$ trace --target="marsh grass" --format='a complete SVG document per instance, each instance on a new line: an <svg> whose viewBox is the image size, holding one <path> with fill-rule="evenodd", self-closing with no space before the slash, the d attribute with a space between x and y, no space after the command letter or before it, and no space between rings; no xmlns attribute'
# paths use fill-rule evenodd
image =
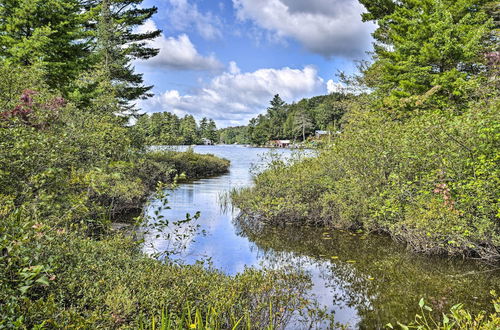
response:
<svg viewBox="0 0 500 330"><path fill-rule="evenodd" d="M215 308L209 307L203 311L199 308L193 309L188 303L181 314L173 313L166 310L162 310L161 314L158 318L154 317L147 322L141 323L139 328L142 330L180 330L187 329L210 330L230 329L234 330L239 329L252 329L252 322L249 312L240 317L233 315L226 317ZM262 328L268 330L274 330L273 319L271 314L268 326ZM270 305L270 311L272 311L272 305Z"/></svg>

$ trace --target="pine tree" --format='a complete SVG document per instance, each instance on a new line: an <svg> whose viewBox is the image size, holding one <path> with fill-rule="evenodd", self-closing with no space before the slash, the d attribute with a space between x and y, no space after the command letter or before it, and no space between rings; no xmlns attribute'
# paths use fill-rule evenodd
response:
<svg viewBox="0 0 500 330"><path fill-rule="evenodd" d="M181 135L184 139L184 144L188 145L197 144L200 142L198 127L196 121L192 115L186 115L185 117L181 119L180 126L180 131Z"/></svg>
<svg viewBox="0 0 500 330"><path fill-rule="evenodd" d="M281 98L277 93L270 102L271 106L267 110L267 115L269 119L271 132L270 133L272 139L278 139L282 138L284 134L283 130L283 126L285 122L287 117L286 108L286 104Z"/></svg>
<svg viewBox="0 0 500 330"><path fill-rule="evenodd" d="M142 25L157 12L157 7L145 8L139 7L144 0L91 0L84 2L84 6L87 10L88 22L87 28L93 32L92 44L97 55L95 61L98 65L102 65L105 71L109 73L109 78L116 90L117 97L124 109L131 109L135 106L129 102L139 99L143 99L152 96L150 92L153 86L144 85L143 76L135 72L132 61L139 59L148 59L157 55L159 50L148 46L147 41L158 37L162 31L156 30L145 33L138 33L134 31L136 27Z"/></svg>
<svg viewBox="0 0 500 330"><path fill-rule="evenodd" d="M217 128L215 121L212 119L211 118L208 122L207 127L207 138L213 142L214 142L218 141L218 137Z"/></svg>
<svg viewBox="0 0 500 330"><path fill-rule="evenodd" d="M0 0L0 57L14 64L29 66L36 66L44 70L46 81L50 87L65 90L69 84L88 64L90 50L86 33L84 27L84 17L79 0L33 0L29 1L15 0Z"/></svg>
<svg viewBox="0 0 500 330"><path fill-rule="evenodd" d="M201 138L209 138L208 135L208 118L204 117L203 117L200 122L199 127L200 134Z"/></svg>
<svg viewBox="0 0 500 330"><path fill-rule="evenodd" d="M485 39L488 35L491 27L491 21L483 9L487 0L414 0L388 1L378 0L382 5L378 7L369 1L362 1L369 12L364 18L376 21L379 27L374 35L376 41L374 63L365 73L369 87L374 88L382 100L380 106L390 109L400 115L417 108L428 109L442 109L453 108L459 111L476 86L484 68Z"/></svg>

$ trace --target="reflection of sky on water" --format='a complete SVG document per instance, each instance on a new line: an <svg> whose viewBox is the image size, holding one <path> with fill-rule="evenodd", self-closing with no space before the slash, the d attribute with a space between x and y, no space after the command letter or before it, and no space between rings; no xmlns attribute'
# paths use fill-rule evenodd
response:
<svg viewBox="0 0 500 330"><path fill-rule="evenodd" d="M357 319L355 308L347 306L341 302L332 307L336 296L340 295L341 287L328 287L325 272L329 263L290 253L273 253L269 251L265 252L259 248L246 237L237 234L238 230L234 227L233 220L239 212L230 208L224 210L220 205L220 196L235 188L247 186L252 183L252 177L251 170L257 169L264 164L266 156L271 150L260 148L249 148L238 146L196 146L195 151L199 153L212 153L218 156L231 160L230 173L222 176L181 184L168 198L170 209L161 211L165 218L172 221L184 219L187 213L192 215L198 211L202 212L201 216L197 222L206 235L196 235L181 255L175 257L186 263L191 264L199 260L209 259L214 267L232 275L241 272L247 267L271 267L291 265L309 273L313 281L312 293L316 296L320 306L327 306L336 311L336 322L355 324ZM146 251L151 251L147 246L153 246L157 252L168 247L168 242L163 239L155 239L153 234L146 237ZM271 151L286 157L291 156L294 151L275 149ZM150 215L157 204L153 202L149 210Z"/></svg>
<svg viewBox="0 0 500 330"><path fill-rule="evenodd" d="M206 233L195 235L194 240L188 240L187 248L178 258L189 265L199 260L209 259L214 267L232 275L242 271L247 267L262 267L271 268L289 265L310 274L313 284L312 293L316 296L318 304L335 311L335 322L347 323L363 328L381 328L385 323L412 319L418 311L418 300L423 297L437 301L447 300L446 309L457 303L463 303L478 310L491 307L489 291L500 287L500 274L489 270L486 266L469 261L419 256L406 252L404 248L385 237L371 235L368 239L361 239L359 235L339 231L330 233L332 239L322 240L323 229L307 228L263 228L263 232L248 230L235 225L234 219L238 216L238 211L227 207L225 212L220 205L220 196L234 188L247 186L252 183L251 168L262 163L261 156L270 150L237 146L202 146L194 148L196 152L213 154L231 160L230 173L223 176L182 184L169 197L170 208L161 212L170 221L185 219L186 213L193 215L200 210L201 216L197 222ZM149 235L146 239L146 248L150 243L158 252L170 248L167 240ZM288 157L292 154L290 150L273 150ZM471 298L470 289L473 285L476 294ZM148 212L153 213L155 205L154 200ZM348 260L355 261L355 266Z"/></svg>
<svg viewBox="0 0 500 330"><path fill-rule="evenodd" d="M253 244L246 238L238 235L232 223L233 217L237 216L237 211L228 210L224 211L220 205L220 196L234 188L251 185L251 175L249 169L261 162L261 156L267 153L268 149L256 148L246 148L239 146L197 146L194 150L199 153L212 153L224 158L231 160L231 168L228 174L213 178L200 180L190 183L181 184L175 191L171 192L168 200L170 209L161 211L165 218L172 221L184 219L187 213L192 215L198 211L202 212L201 216L196 223L200 225L200 229L205 231L206 235L197 235L180 257L183 261L190 264L202 259L210 258L214 267L220 269L229 274L235 274L244 270L244 266L258 266L259 259L258 252L252 248ZM160 239L152 242L156 250L160 251L169 243ZM291 153L288 149L280 153ZM156 207L155 202L150 209Z"/></svg>

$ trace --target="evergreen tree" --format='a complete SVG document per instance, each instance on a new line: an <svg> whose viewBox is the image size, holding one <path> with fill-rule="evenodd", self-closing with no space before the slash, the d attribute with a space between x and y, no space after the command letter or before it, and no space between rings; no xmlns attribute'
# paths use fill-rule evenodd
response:
<svg viewBox="0 0 500 330"><path fill-rule="evenodd" d="M263 145L270 140L270 135L269 122L265 115L260 115L256 118L252 118L249 123L248 128L248 133L249 139L252 144L259 145Z"/></svg>
<svg viewBox="0 0 500 330"><path fill-rule="evenodd" d="M184 139L183 143L187 145L195 144L199 144L200 142L198 127L196 121L192 115L186 115L180 122L180 131L181 135Z"/></svg>
<svg viewBox="0 0 500 330"><path fill-rule="evenodd" d="M400 115L415 108L443 109L452 107L458 110L465 104L464 100L471 97L471 92L477 85L477 80L484 68L484 40L489 34L491 22L484 10L484 4L492 1L482 0L414 0L391 1L380 0L375 2L371 1L360 1L365 5L369 12L364 19L377 21L378 28L374 35L376 41L374 63L366 72L366 81L380 96L381 104Z"/></svg>
<svg viewBox="0 0 500 330"><path fill-rule="evenodd" d="M13 64L18 64L26 66L36 66L43 69L45 73L45 80L50 87L64 91L68 85L88 64L89 49L84 28L84 19L80 2L76 0L34 0L30 1L14 0L0 0L0 56Z"/></svg>
<svg viewBox="0 0 500 330"><path fill-rule="evenodd" d="M143 99L153 95L149 92L153 87L144 85L142 74L135 73L132 64L133 60L150 58L156 56L159 50L147 46L147 41L158 37L162 31L157 30L141 33L135 32L135 28L143 24L157 12L157 7L141 8L140 6L143 0L93 0L84 2L84 6L87 10L88 20L88 28L95 33L91 39L97 54L95 61L98 65L102 65L109 76L123 109L131 109L134 105L129 102L139 99Z"/></svg>
<svg viewBox="0 0 500 330"><path fill-rule="evenodd" d="M271 106L267 110L267 115L269 119L269 126L271 130L270 135L272 139L278 139L282 138L284 134L283 131L283 126L286 120L287 116L286 108L286 104L281 98L278 93L270 102Z"/></svg>
<svg viewBox="0 0 500 330"><path fill-rule="evenodd" d="M218 137L217 128L215 121L212 119L211 118L208 122L207 127L207 138L213 142L217 142L218 141Z"/></svg>
<svg viewBox="0 0 500 330"><path fill-rule="evenodd" d="M200 136L202 138L209 138L208 135L208 118L205 117L204 116L200 122L199 126Z"/></svg>

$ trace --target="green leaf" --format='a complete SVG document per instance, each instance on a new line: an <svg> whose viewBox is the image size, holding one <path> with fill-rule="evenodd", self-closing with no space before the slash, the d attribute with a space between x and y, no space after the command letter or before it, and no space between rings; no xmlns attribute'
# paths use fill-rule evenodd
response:
<svg viewBox="0 0 500 330"><path fill-rule="evenodd" d="M30 288L32 286L23 286L18 289L20 290L22 294L26 294L26 293Z"/></svg>
<svg viewBox="0 0 500 330"><path fill-rule="evenodd" d="M399 322L396 323L404 330L409 330L409 327Z"/></svg>
<svg viewBox="0 0 500 330"><path fill-rule="evenodd" d="M48 287L49 283L48 279L45 276L41 277L34 282L39 283L45 285L47 285Z"/></svg>

